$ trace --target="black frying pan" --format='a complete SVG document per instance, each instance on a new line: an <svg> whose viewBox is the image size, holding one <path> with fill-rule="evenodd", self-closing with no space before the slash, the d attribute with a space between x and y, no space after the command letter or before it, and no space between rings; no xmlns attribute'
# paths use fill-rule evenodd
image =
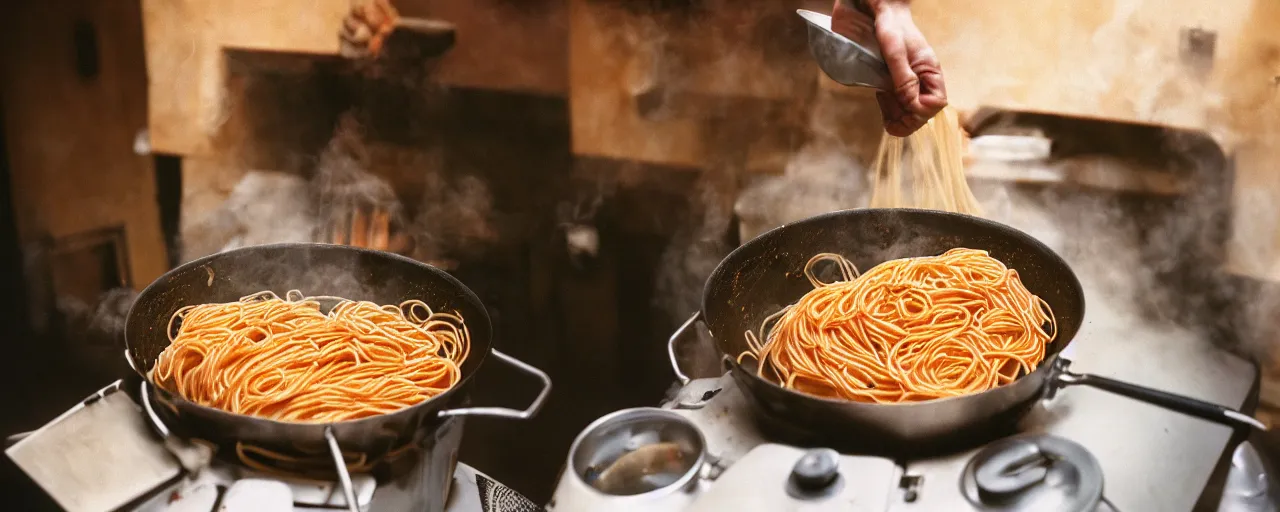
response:
<svg viewBox="0 0 1280 512"><path fill-rule="evenodd" d="M723 356L733 361L747 348L744 332L757 329L765 317L794 302L812 288L801 270L816 252L840 253L864 270L884 261L905 257L938 255L957 246L984 250L1018 272L1026 287L1050 305L1057 319L1058 334L1048 348L1045 362L1030 374L999 388L972 395L905 404L872 404L822 398L790 391L757 376L756 363L748 358L745 367L732 362L730 370L760 415L770 422L816 438L865 438L890 451L930 449L1010 428L1040 397L1051 396L1060 388L1073 385L1092 386L1186 414L1237 427L1266 428L1246 414L1222 406L1097 376L1067 372L1069 361L1058 355L1079 331L1084 313L1084 299L1081 284L1063 259L1034 238L1008 226L972 216L927 210L905 209L862 209L829 213L776 228L738 247L719 264L705 284L702 308L671 337L673 343L701 316ZM682 382L689 380L675 367ZM674 366L674 349L669 347Z"/></svg>
<svg viewBox="0 0 1280 512"><path fill-rule="evenodd" d="M489 314L474 293L450 275L429 265L390 253L336 245L320 244L277 244L236 249L195 260L170 271L142 291L129 312L126 324L127 358L144 380L144 402L166 426L184 436L200 438L222 446L243 442L287 453L302 449L313 452L317 449L362 453L374 458L410 442L421 429L438 427L446 418L461 416L491 416L524 420L537 414L550 390L550 378L541 371L492 349L492 335ZM410 299L420 299L436 310L457 311L465 320L471 335L471 354L461 367L462 378L456 386L435 398L403 410L379 416L327 424L282 422L231 413L193 403L154 384L149 374L162 350L169 344L167 330L171 315L186 305L233 301L261 290L271 290L282 296L293 288L310 295L327 295L394 305ZM536 400L523 411L490 407L464 408L473 378L489 354L539 378L543 387Z"/></svg>

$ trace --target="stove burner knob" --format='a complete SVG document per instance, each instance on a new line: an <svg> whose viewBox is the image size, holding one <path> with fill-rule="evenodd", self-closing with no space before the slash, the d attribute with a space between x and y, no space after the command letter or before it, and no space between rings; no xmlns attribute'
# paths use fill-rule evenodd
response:
<svg viewBox="0 0 1280 512"><path fill-rule="evenodd" d="M793 467L790 477L792 483L800 490L811 493L821 491L832 485L839 476L839 455L836 451L829 449L814 449L806 452Z"/></svg>

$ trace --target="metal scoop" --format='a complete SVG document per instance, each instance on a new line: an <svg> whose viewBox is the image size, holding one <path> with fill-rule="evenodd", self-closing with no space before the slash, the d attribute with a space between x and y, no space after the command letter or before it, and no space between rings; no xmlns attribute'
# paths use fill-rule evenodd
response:
<svg viewBox="0 0 1280 512"><path fill-rule="evenodd" d="M807 10L800 9L796 11L808 24L808 43L811 53L825 74L838 83L848 86L865 87L888 91L892 89L892 83L887 66L880 53L878 44L875 40L855 41L833 31L830 16Z"/></svg>

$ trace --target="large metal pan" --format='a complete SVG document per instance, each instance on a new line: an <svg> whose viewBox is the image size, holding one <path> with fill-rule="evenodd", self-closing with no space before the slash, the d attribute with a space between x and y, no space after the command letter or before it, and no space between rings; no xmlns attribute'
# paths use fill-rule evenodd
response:
<svg viewBox="0 0 1280 512"><path fill-rule="evenodd" d="M1218 405L1097 376L1068 372L1069 361L1060 354L1081 327L1085 305L1081 284L1063 259L1034 238L1011 227L976 217L936 211L908 209L865 209L833 212L776 228L738 247L719 264L705 285L701 312L695 314L672 335L668 349L679 379L688 382L675 360L674 345L701 317L736 379L766 425L782 425L791 434L818 439L861 439L873 444L874 451L905 452L942 449L967 442L979 442L1008 431L1041 397L1050 397L1061 388L1074 385L1090 386L1212 421L1238 427L1266 428L1247 414ZM755 360L746 359L743 366L733 362L747 347L743 332L757 329L764 318L797 300L812 287L801 271L812 255L823 252L843 254L863 270L895 258L940 254L954 247L982 249L1017 271L1028 289L1049 303L1057 320L1058 334L1047 349L1046 361L1033 372L1005 386L972 395L905 404L868 404L816 397L788 390L757 376Z"/></svg>
<svg viewBox="0 0 1280 512"><path fill-rule="evenodd" d="M552 386L546 373L491 348L492 334L488 312L473 292L447 273L415 260L385 252L328 244L277 244L236 249L195 260L170 271L141 292L126 319L126 358L143 379L143 403L166 428L185 437L199 438L223 446L241 442L282 452L328 450L340 461L342 452L356 452L372 459L412 442L423 429L435 428L451 417L482 416L527 420L540 410ZM462 378L456 386L435 398L396 412L368 418L324 424L283 422L237 414L196 404L156 385L149 375L160 353L169 344L168 321L178 309L191 304L229 302L259 291L270 290L282 296L293 288L310 295L328 295L392 305L418 298L436 310L457 311L465 320L471 335L471 354L461 367ZM489 354L538 379L542 390L525 410L490 407L465 407L474 377ZM338 464L338 471L346 484L345 464Z"/></svg>

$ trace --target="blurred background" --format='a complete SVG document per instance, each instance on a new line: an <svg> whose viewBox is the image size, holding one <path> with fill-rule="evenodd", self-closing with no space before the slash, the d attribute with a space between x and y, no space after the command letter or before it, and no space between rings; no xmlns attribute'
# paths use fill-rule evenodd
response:
<svg viewBox="0 0 1280 512"><path fill-rule="evenodd" d="M623 407L657 404L673 384L663 345L672 329L698 308L701 286L714 265L737 244L770 227L826 211L864 206L869 188L864 174L883 132L873 96L831 83L813 65L795 8L828 11L827 2L743 0L393 0L397 23L365 16L370 0L49 0L8 6L0 28L0 255L3 404L0 433L34 429L129 369L122 357L122 321L135 292L177 264L229 248L279 241L324 241L395 251L448 270L477 292L494 315L497 348L549 371L556 391L538 419L521 425L477 421L469 424L461 459L544 504L573 436L593 418ZM1050 241L1110 302L1090 303L1091 314L1113 314L1135 332L1177 332L1257 362L1262 372L1260 418L1280 407L1280 387L1269 384L1280 334L1280 4L1272 0L1081 0L1073 2L988 0L979 8L938 0L914 1L915 19L942 59L951 98L970 135L967 172L990 217L1012 223ZM698 377L719 373L717 357L706 340L678 355ZM496 371L481 380L478 401L513 387ZM33 490L5 459L5 486Z"/></svg>

